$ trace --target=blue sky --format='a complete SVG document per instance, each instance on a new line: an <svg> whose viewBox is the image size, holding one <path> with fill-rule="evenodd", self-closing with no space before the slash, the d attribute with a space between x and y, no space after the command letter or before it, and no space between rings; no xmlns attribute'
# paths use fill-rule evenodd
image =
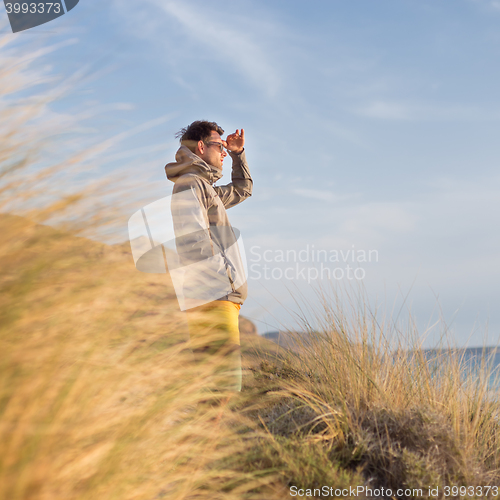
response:
<svg viewBox="0 0 500 500"><path fill-rule="evenodd" d="M245 1L219 2L147 0L81 1L78 6L65 16L25 33L10 35L6 25L0 30L28 51L39 45L64 44L44 58L51 73L65 77L81 71L96 75L83 81L52 110L62 116L74 109L96 108L102 110L87 120L87 131L75 130L73 136L130 134L125 143L104 154L103 170L120 172L122 155L127 156L126 171L133 176L139 198L154 201L171 191L162 166L173 158L177 148L174 133L194 119L216 120L228 133L243 126L247 136L246 150L254 180L253 198L228 212L232 223L242 231L250 269L257 253L315 248L328 250L377 249L379 261L363 264L365 278L361 281L372 301L398 311L405 295L421 331L442 314L458 344L481 345L488 325L489 343L500 340L500 239L498 231L500 216L499 134L500 130L500 1L464 0L441 2L427 0L291 1ZM293 324L286 310L295 308L287 290L300 289L305 298L313 300L315 286L298 279L263 280L250 271L250 295L241 312L256 321L261 332L278 328L278 323ZM440 334L439 326L427 334L426 345L433 345ZM345 279L334 282L338 287L353 284ZM228 163L223 181L230 182ZM283 271L287 263L271 263ZM130 214L138 207L131 199ZM143 133L135 129L148 123Z"/></svg>

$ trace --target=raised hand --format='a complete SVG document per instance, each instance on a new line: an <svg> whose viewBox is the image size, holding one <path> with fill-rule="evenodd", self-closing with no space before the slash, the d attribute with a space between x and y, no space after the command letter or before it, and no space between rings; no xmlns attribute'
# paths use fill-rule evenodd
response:
<svg viewBox="0 0 500 500"><path fill-rule="evenodd" d="M242 152L244 147L245 138L244 137L244 129L241 129L241 135L239 129L237 129L234 133L227 136L225 143L226 148L230 151L238 154Z"/></svg>

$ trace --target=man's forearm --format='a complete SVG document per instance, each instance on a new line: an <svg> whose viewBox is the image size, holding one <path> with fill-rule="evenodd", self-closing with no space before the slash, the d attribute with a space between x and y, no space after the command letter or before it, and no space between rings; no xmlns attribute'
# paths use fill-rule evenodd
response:
<svg viewBox="0 0 500 500"><path fill-rule="evenodd" d="M252 195L253 182L250 173L249 167L246 158L244 149L241 153L237 154L231 152L230 155L232 159L232 171L231 176L232 180L232 184L238 195L240 198L244 199Z"/></svg>

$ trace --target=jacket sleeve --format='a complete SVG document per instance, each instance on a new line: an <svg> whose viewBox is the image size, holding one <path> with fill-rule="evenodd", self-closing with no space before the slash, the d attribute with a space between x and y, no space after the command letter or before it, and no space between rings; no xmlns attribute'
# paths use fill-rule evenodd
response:
<svg viewBox="0 0 500 500"><path fill-rule="evenodd" d="M229 152L229 154L232 159L232 182L224 186L213 186L216 192L220 198L225 208L230 208L238 204L247 198L251 196L252 192L253 182L249 170L248 164L246 160L245 152L244 150L238 154Z"/></svg>

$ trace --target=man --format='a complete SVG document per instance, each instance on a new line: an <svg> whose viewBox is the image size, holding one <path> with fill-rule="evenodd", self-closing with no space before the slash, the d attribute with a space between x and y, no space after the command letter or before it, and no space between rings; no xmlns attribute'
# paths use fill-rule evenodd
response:
<svg viewBox="0 0 500 500"><path fill-rule="evenodd" d="M165 168L168 179L174 182L171 208L176 238L176 245L184 273L183 296L193 351L199 361L207 361L207 354L219 355L225 360L224 385L233 390L241 391L241 364L238 319L239 311L247 295L246 278L236 242L237 238L227 216L226 209L236 205L250 196L252 192L252 184L244 149L245 138L243 129L236 131L223 140L224 130L215 122L195 121L177 134L181 144L174 162L167 164ZM232 182L222 187L213 184L222 177L223 163L228 154L232 160Z"/></svg>

